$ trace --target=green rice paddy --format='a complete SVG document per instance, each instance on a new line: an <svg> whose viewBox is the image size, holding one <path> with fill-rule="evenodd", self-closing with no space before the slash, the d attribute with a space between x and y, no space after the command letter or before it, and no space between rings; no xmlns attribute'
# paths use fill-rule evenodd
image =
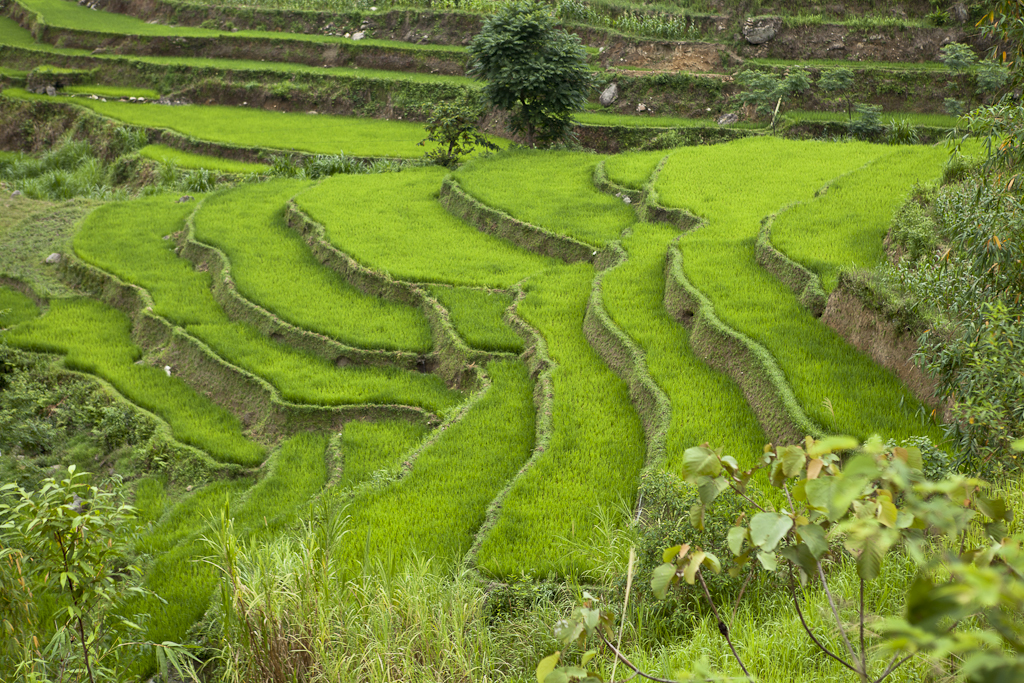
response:
<svg viewBox="0 0 1024 683"><path fill-rule="evenodd" d="M450 319L457 332L470 347L490 351L521 353L524 349L523 340L515 334L503 318L505 312L512 304L512 295L500 292L462 287L435 286L430 288L430 292L450 314Z"/></svg>
<svg viewBox="0 0 1024 683"><path fill-rule="evenodd" d="M148 145L138 150L141 156L163 163L172 164L176 167L186 169L205 169L222 173L239 174L266 173L270 167L265 164L261 164L237 161L218 157L191 153L163 145Z"/></svg>
<svg viewBox="0 0 1024 683"><path fill-rule="evenodd" d="M521 249L451 216L437 201L438 189L447 171L437 166L407 170L397 174L337 175L297 197L299 207L323 226L330 243L370 269L384 272L399 280L495 288L506 288L530 275L553 265L557 261Z"/></svg>
<svg viewBox="0 0 1024 683"><path fill-rule="evenodd" d="M892 120L899 121L905 120L914 126L921 126L947 128L956 128L960 117L942 114L926 114L910 112L887 111L880 114L880 120L883 125L888 125ZM786 118L796 121L825 122L838 122L845 123L849 120L848 115L844 112L807 111L796 110L785 112Z"/></svg>
<svg viewBox="0 0 1024 683"><path fill-rule="evenodd" d="M164 238L183 229L192 205L175 203L171 197L158 197L107 205L91 214L83 224L74 244L78 257L148 291L154 300L154 312L179 326L208 345L221 358L269 381L287 401L320 405L337 405L366 403L415 405L440 414L461 400L460 394L448 388L439 377L393 368L337 367L323 358L298 351L270 340L249 324L231 322L212 296L210 272L195 271L190 263L174 255L175 242Z"/></svg>
<svg viewBox="0 0 1024 683"><path fill-rule="evenodd" d="M79 85L77 86L67 86L60 89L62 94L94 95L104 98L144 98L148 100L158 100L161 94L155 90L144 88L138 88L98 85Z"/></svg>
<svg viewBox="0 0 1024 683"><path fill-rule="evenodd" d="M39 315L39 309L31 298L19 291L8 287L0 286L0 330L16 326L21 323L34 318Z"/></svg>

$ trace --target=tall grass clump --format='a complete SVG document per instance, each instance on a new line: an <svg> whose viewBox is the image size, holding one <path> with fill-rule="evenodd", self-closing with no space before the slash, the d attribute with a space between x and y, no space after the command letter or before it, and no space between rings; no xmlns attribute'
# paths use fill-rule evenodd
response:
<svg viewBox="0 0 1024 683"><path fill-rule="evenodd" d="M240 294L297 326L318 332L355 347L418 351L428 351L431 346L431 331L425 316L418 308L374 297L357 290L340 275L319 263L300 235L286 225L284 218L285 206L290 198L311 186L307 183L290 180L278 180L265 183L243 185L208 198L194 218L195 238L222 250L230 261L231 274Z"/></svg>
<svg viewBox="0 0 1024 683"><path fill-rule="evenodd" d="M109 184L109 169L96 157L93 149L88 141L74 139L66 134L56 146L37 157L25 154L0 157L0 180L8 181L27 196L36 199L63 201L79 196L100 199L112 199L113 191Z"/></svg>
<svg viewBox="0 0 1024 683"><path fill-rule="evenodd" d="M469 162L455 172L454 176L466 192L488 206L559 235L564 235L599 248L618 236L632 221L632 212L624 209L621 201L598 191L590 181L599 158L595 155L576 152L543 152L523 150Z"/></svg>
<svg viewBox="0 0 1024 683"><path fill-rule="evenodd" d="M309 513L307 503L321 491L327 480L326 451L329 435L305 432L296 435L283 442L270 457L262 479L253 486L249 481L215 482L186 497L176 505L141 538L139 549L153 558L145 577L146 585L168 603L166 607L153 598L136 601L129 608L151 615L147 624L149 638L158 642L165 640L182 641L187 632L207 610L216 581L216 573L202 559L207 553L207 546L203 539L211 534L211 522L224 513L230 517L237 532L247 540L267 542Z"/></svg>
<svg viewBox="0 0 1024 683"><path fill-rule="evenodd" d="M528 276L556 263L555 259L534 254L496 237L479 231L473 226L450 215L437 201L438 190L447 170L433 166L407 170L397 174L334 176L296 198L297 203L310 217L323 225L332 244L369 268L387 273L399 280L497 288L506 288Z"/></svg>
<svg viewBox="0 0 1024 683"><path fill-rule="evenodd" d="M168 422L176 439L206 451L216 460L250 466L258 465L266 455L264 447L248 440L242 434L242 425L235 416L193 390L179 378L168 374L161 368L135 363L142 358L142 351L132 342L128 316L92 299L54 300L47 315L25 323L2 336L10 345L32 351L62 354L68 368L96 375L109 382L123 395L137 405L158 415Z"/></svg>
<svg viewBox="0 0 1024 683"><path fill-rule="evenodd" d="M504 501L496 524L484 539L478 554L479 567L490 575L502 578L586 575L594 566L588 557L571 554L567 550L594 542L597 537L590 515L600 507L616 509L621 500L630 508L635 496L639 472L644 463L644 435L627 386L604 363L583 336L582 326L594 272L588 264L576 264L544 273L528 282L526 298L516 308L523 319L541 332L554 365L550 441L530 469L519 475Z"/></svg>
<svg viewBox="0 0 1024 683"><path fill-rule="evenodd" d="M435 286L430 288L431 293L449 313L451 321L457 332L471 347L488 351L520 353L524 350L523 341L504 320L505 311L512 305L512 296L507 293L462 287Z"/></svg>
<svg viewBox="0 0 1024 683"><path fill-rule="evenodd" d="M174 240L164 238L183 229L192 206L175 203L173 197L157 196L126 203L107 204L86 217L73 244L76 254L86 261L148 291L154 300L154 311L210 346L223 359L269 381L288 401L325 405L368 403L394 403L419 406L441 414L460 400L460 394L446 386L441 377L393 368L355 367L338 368L326 360L273 342L249 324L231 322L212 296L210 272L197 272L188 261L176 257Z"/></svg>
<svg viewBox="0 0 1024 683"><path fill-rule="evenodd" d="M444 566L452 566L465 556L486 516L488 506L529 458L534 446L535 422L532 382L525 364L517 361L491 361L485 368L492 383L458 420L438 429L435 438L426 442L409 466L409 471L397 481L372 481L354 497L349 512L353 534L344 541L347 557L353 564L377 559L401 566L414 554L434 558ZM529 563L529 557L520 557L524 563Z"/></svg>
<svg viewBox="0 0 1024 683"><path fill-rule="evenodd" d="M937 429L924 424L919 412L921 405L893 375L879 367L802 307L789 289L755 262L754 245L761 219L794 202L810 201L825 183L893 151L891 147L854 143L795 142L772 139L745 140L701 149L680 148L670 159L659 176L657 188L663 204L684 208L707 218L707 224L682 236L679 245L687 278L711 300L716 315L726 324L762 345L776 360L804 411L825 431L849 433L865 439L876 431L896 440L924 434L939 438ZM758 155L759 164L749 164L750 154ZM834 257L843 263L849 260L845 255Z"/></svg>

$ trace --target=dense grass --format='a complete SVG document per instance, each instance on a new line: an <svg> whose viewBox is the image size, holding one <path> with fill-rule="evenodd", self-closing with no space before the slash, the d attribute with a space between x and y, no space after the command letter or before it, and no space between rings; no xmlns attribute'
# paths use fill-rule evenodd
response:
<svg viewBox="0 0 1024 683"><path fill-rule="evenodd" d="M94 100L83 98L68 98L63 101L88 108L102 115L138 126L169 129L196 139L243 147L255 147L337 155L340 149L350 156L391 157L413 158L422 155L424 149L416 145L424 137L423 125L418 123L299 113L266 111L252 108L209 105L170 106ZM5 96L51 101L56 98L32 95L21 89L12 88L3 92Z"/></svg>
<svg viewBox="0 0 1024 683"><path fill-rule="evenodd" d="M453 564L462 558L469 549L490 503L530 456L534 443L535 430L532 382L525 364L517 361L493 361L485 367L494 382L484 396L457 422L443 429L437 440L423 450L406 476L388 487L372 489L356 498L348 510L353 531L346 540L349 561L377 558L403 566L414 553L433 558L445 565Z"/></svg>
<svg viewBox="0 0 1024 683"><path fill-rule="evenodd" d="M610 181L621 186L632 189L639 190L647 183L657 166L670 152L663 150L637 152L609 157L605 162L605 173Z"/></svg>
<svg viewBox="0 0 1024 683"><path fill-rule="evenodd" d="M68 86L61 88L60 93L65 94L94 95L105 98L128 98L132 97L156 100L160 99L160 93L155 90L143 88L135 88L100 85L81 85L77 86Z"/></svg>
<svg viewBox="0 0 1024 683"><path fill-rule="evenodd" d="M450 312L450 319L458 334L472 347L489 351L506 351L520 354L524 348L523 340L503 321L504 312L512 304L512 296L506 293L459 287L434 286L430 288L431 293Z"/></svg>
<svg viewBox="0 0 1024 683"><path fill-rule="evenodd" d="M960 117L941 114L925 114L909 112L882 112L880 120L882 124L887 125L892 120L905 120L915 126L922 126L955 128ZM798 110L785 112L785 117L796 121L825 122L847 122L849 118L846 112L805 111Z"/></svg>
<svg viewBox="0 0 1024 683"><path fill-rule="evenodd" d="M175 204L171 197L159 196L126 203L109 204L91 214L83 223L74 243L76 253L84 260L148 290L153 298L155 311L207 344L225 360L264 378L277 388L286 400L323 405L367 403L395 403L420 406L429 410L442 413L461 400L460 394L447 388L439 377L405 370L352 366L340 369L324 359L297 351L268 339L252 326L230 322L210 292L210 273L193 271L192 264L174 255L174 242L162 238L180 230L191 207L187 204Z"/></svg>
<svg viewBox="0 0 1024 683"><path fill-rule="evenodd" d="M894 148L855 143L796 142L767 138L745 140L707 148L683 148L674 153L658 178L657 187L663 204L685 208L708 218L708 224L683 236L680 243L686 277L710 298L721 321L765 346L777 361L805 412L827 431L849 433L864 439L875 431L896 439L923 433L938 439L938 430L924 426L916 413L921 405L892 374L878 366L819 321L798 303L793 293L754 261L754 243L761 219L790 203L809 200L827 181L882 156L893 154Z"/></svg>
<svg viewBox="0 0 1024 683"><path fill-rule="evenodd" d="M595 270L588 264L575 264L537 276L527 284L527 295L517 308L520 315L542 333L554 364L552 430L550 442L531 468L517 479L503 504L500 517L480 548L478 562L482 570L499 578L585 574L594 567L592 554L572 552L598 541L592 517L599 508L609 512L623 503L630 507L636 492L637 478L644 461L644 436L640 421L630 401L628 387L603 362L583 336L582 324Z"/></svg>
<svg viewBox="0 0 1024 683"><path fill-rule="evenodd" d="M825 195L785 211L773 222L771 237L773 244L791 258L807 267L820 277L826 294L834 289L841 269L875 267L883 257L883 241L894 212L904 200L906 192L919 180L937 177L950 152L942 147L905 147L831 183Z"/></svg>
<svg viewBox="0 0 1024 683"><path fill-rule="evenodd" d="M948 71L948 67L940 62L900 62L866 61L852 62L848 60L793 60L762 58L754 58L746 60L748 65L755 65L787 67L867 69L902 71L912 70L935 71Z"/></svg>
<svg viewBox="0 0 1024 683"><path fill-rule="evenodd" d="M326 180L313 189L298 196L297 204L314 219L323 225L332 244L369 268L387 273L399 280L501 288L506 288L531 274L557 263L554 259L537 255L514 246L450 215L437 201L438 190L447 170L433 166L407 170L397 174L339 175Z"/></svg>
<svg viewBox="0 0 1024 683"><path fill-rule="evenodd" d="M599 247L618 237L624 228L632 222L631 212L622 210L622 202L598 191L591 182L593 171L600 159L597 155L575 152L546 152L522 150L503 154L494 159L484 159L467 163L454 174L466 192L487 205L556 234L563 235Z"/></svg>
<svg viewBox="0 0 1024 683"><path fill-rule="evenodd" d="M129 606L152 615L147 625L147 636L158 643L167 640L181 642L189 628L200 619L208 607L216 576L213 567L199 559L211 552L204 538L212 535L211 522L219 524L219 514L228 506L237 532L245 538L267 540L295 523L302 515L304 504L324 486L327 476L325 453L328 435L304 432L290 438L275 451L268 463L267 474L254 486L247 481L219 482L211 484L179 502L140 540L139 550L155 558L145 575L145 585L167 601L166 608L151 597L140 600Z"/></svg>
<svg viewBox="0 0 1024 683"><path fill-rule="evenodd" d="M239 174L266 173L269 169L269 165L244 162L224 158L190 153L163 145L147 145L138 151L141 156L164 163L172 164L178 168L193 169L206 169L223 173Z"/></svg>
<svg viewBox="0 0 1024 683"><path fill-rule="evenodd" d="M107 54L92 55L89 50L56 47L48 44L35 42L29 32L8 17L0 17L0 44L46 53L114 60L129 63L153 64L153 65L215 69L225 72L248 72L305 73L390 81L400 80L427 83L444 83L478 88L481 84L467 77L343 67L316 67L293 63L215 58L189 57L127 56Z"/></svg>
<svg viewBox="0 0 1024 683"><path fill-rule="evenodd" d="M259 464L264 458L265 448L242 437L242 424L232 414L191 389L184 381L168 374L161 368L135 363L143 357L141 351L131 340L129 318L119 311L91 299L70 299L53 301L49 312L39 319L27 322L3 335L10 345L29 350L63 354L66 367L96 375L108 381L132 402L160 416L168 422L176 439L206 451L217 460L251 466Z"/></svg>
<svg viewBox="0 0 1024 683"><path fill-rule="evenodd" d="M342 434L342 445L343 469L338 485L342 487L352 487L364 481L376 478L389 478L397 472L402 461L417 444L425 437L429 430L425 425L398 420L377 422L364 422L354 421L346 424Z"/></svg>
<svg viewBox="0 0 1024 683"><path fill-rule="evenodd" d="M363 293L349 284L337 273L319 263L300 235L284 223L284 212L287 201L297 193L310 187L310 183L291 180L278 180L265 183L243 185L217 194L207 199L195 218L195 235L197 239L221 249L231 261L231 274L240 294L297 326L318 332L355 347L427 352L432 345L429 322L419 308L380 299Z"/></svg>
<svg viewBox="0 0 1024 683"><path fill-rule="evenodd" d="M579 124L599 126L617 126L647 128L686 128L699 127L720 128L715 120L710 118L694 118L663 116L648 116L590 111L574 114L574 118ZM756 123L740 122L721 127L729 128L750 129L766 128L765 123Z"/></svg>
<svg viewBox="0 0 1024 683"><path fill-rule="evenodd" d="M359 41L341 37L324 35L250 30L226 31L186 26L171 26L159 23L150 23L129 15L92 10L69 0L15 0L22 6L40 15L46 24L56 27L104 33L143 36L178 36L216 38L227 40L234 38L256 38L338 44L352 44L401 48L405 50L434 51L442 50L449 51L466 49L460 47L417 44L398 41L367 38Z"/></svg>
<svg viewBox="0 0 1024 683"><path fill-rule="evenodd" d="M19 291L0 285L0 329L11 328L23 322L33 319L39 315L39 310L34 301L29 297Z"/></svg>

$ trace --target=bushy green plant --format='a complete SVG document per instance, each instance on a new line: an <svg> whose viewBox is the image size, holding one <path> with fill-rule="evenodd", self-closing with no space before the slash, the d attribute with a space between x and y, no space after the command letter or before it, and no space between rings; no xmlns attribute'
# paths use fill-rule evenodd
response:
<svg viewBox="0 0 1024 683"><path fill-rule="evenodd" d="M916 128L906 117L898 119L892 118L886 128L885 134L886 142L891 145L908 144L915 144L919 141L919 137Z"/></svg>
<svg viewBox="0 0 1024 683"><path fill-rule="evenodd" d="M582 110L593 81L579 37L556 28L544 5L532 2L509 3L488 19L469 47L471 61L468 74L486 81L483 92L492 106L510 112L509 127L515 132L525 133L528 143L550 144L567 138L572 132L572 113Z"/></svg>
<svg viewBox="0 0 1024 683"><path fill-rule="evenodd" d="M843 68L834 68L822 71L816 85L825 94L836 98L844 104L848 116L848 120L852 122L852 91L854 83L854 73L851 69Z"/></svg>
<svg viewBox="0 0 1024 683"><path fill-rule="evenodd" d="M779 75L772 72L756 70L747 70L740 73L735 79L742 89L736 96L736 100L740 105L752 107L758 115L770 116L773 133L778 114L784 101L801 93L810 88L811 82L805 69L793 68L784 75Z"/></svg>
<svg viewBox="0 0 1024 683"><path fill-rule="evenodd" d="M427 152L425 157L432 162L445 167L454 167L464 157L470 154L478 147L491 150L498 150L497 145L493 144L478 130L477 124L481 113L464 105L449 103L441 103L433 109L426 125L427 137L417 144L424 145L428 142L438 143L437 147Z"/></svg>
<svg viewBox="0 0 1024 683"><path fill-rule="evenodd" d="M922 207L916 202L911 201L904 204L896 211L891 224L890 233L894 242L905 249L904 257L913 264L929 253L934 251L938 243L933 222Z"/></svg>
<svg viewBox="0 0 1024 683"><path fill-rule="evenodd" d="M848 124L848 128L850 135L860 140L871 141L877 140L884 130L884 127L881 122L881 105L862 104L855 105L855 110L858 114L857 118L853 120Z"/></svg>

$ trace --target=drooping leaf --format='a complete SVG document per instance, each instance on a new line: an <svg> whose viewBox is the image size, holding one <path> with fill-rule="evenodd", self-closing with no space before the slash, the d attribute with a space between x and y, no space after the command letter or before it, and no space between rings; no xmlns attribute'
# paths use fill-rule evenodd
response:
<svg viewBox="0 0 1024 683"><path fill-rule="evenodd" d="M981 512L992 520L1012 522L1013 514L1012 509L1007 506L1005 500L1000 498L989 498L982 495L978 495L975 500L976 506Z"/></svg>
<svg viewBox="0 0 1024 683"><path fill-rule="evenodd" d="M683 471L687 480L691 481L699 476L716 477L721 473L722 466L716 453L709 448L702 446L688 448L684 453L683 462Z"/></svg>
<svg viewBox="0 0 1024 683"><path fill-rule="evenodd" d="M664 563L668 563L673 562L682 551L683 545L677 545L664 549L662 558Z"/></svg>
<svg viewBox="0 0 1024 683"><path fill-rule="evenodd" d="M779 542L793 526L793 521L789 516L772 512L761 512L752 517L750 527L750 539L753 544L759 547L764 551L769 552L775 549Z"/></svg>
<svg viewBox="0 0 1024 683"><path fill-rule="evenodd" d="M773 572L777 569L777 558L774 552L762 552L757 553L757 558L764 569Z"/></svg>
<svg viewBox="0 0 1024 683"><path fill-rule="evenodd" d="M544 683L548 675L554 670L558 663L560 658L560 651L556 651L556 652L542 659L538 665L536 671L536 675L538 683Z"/></svg>
<svg viewBox="0 0 1024 683"><path fill-rule="evenodd" d="M704 529L704 520L705 506L699 503L695 503L689 510L689 520L692 527L702 530Z"/></svg>
<svg viewBox="0 0 1024 683"><path fill-rule="evenodd" d="M804 573L809 575L817 572L817 561L804 542L781 549L778 553L799 567Z"/></svg>
<svg viewBox="0 0 1024 683"><path fill-rule="evenodd" d="M881 529L861 545L860 553L857 559L857 570L858 576L866 581L870 581L877 577L881 570L882 562L886 553L896 539L896 532L886 529Z"/></svg>
<svg viewBox="0 0 1024 683"><path fill-rule="evenodd" d="M730 550L735 557L741 554L743 543L749 536L748 530L744 527L737 527L731 527L727 535L727 543Z"/></svg>
<svg viewBox="0 0 1024 683"><path fill-rule="evenodd" d="M709 552L704 551L705 556L702 562L703 564L716 574L721 573L721 563L717 556Z"/></svg>
<svg viewBox="0 0 1024 683"><path fill-rule="evenodd" d="M807 451L808 455L815 457L827 453L831 453L837 451L857 449L859 443L855 438L847 436L830 436L816 441Z"/></svg>
<svg viewBox="0 0 1024 683"><path fill-rule="evenodd" d="M691 557L684 571L684 579L688 584L693 585L695 581L696 573L699 569L706 555L703 551L697 551L691 555Z"/></svg>
<svg viewBox="0 0 1024 683"><path fill-rule="evenodd" d="M704 477L699 479L698 488L698 492L701 503L706 506L711 504L720 494L723 491L729 487L728 482L721 478Z"/></svg>
<svg viewBox="0 0 1024 683"><path fill-rule="evenodd" d="M586 651L581 659L581 663L584 667L598 654L597 650L591 650Z"/></svg>
<svg viewBox="0 0 1024 683"><path fill-rule="evenodd" d="M652 591L657 599L663 599L666 595L669 588L676 579L676 574L677 568L675 564L666 563L656 567L652 573L651 583Z"/></svg>
<svg viewBox="0 0 1024 683"><path fill-rule="evenodd" d="M878 496L878 521L885 526L892 528L896 527L898 519L898 510L890 497L884 496Z"/></svg>
<svg viewBox="0 0 1024 683"><path fill-rule="evenodd" d="M791 478L799 475L803 468L806 461L806 456L802 448L795 446L789 446L778 450L782 463L782 469L785 476Z"/></svg>
<svg viewBox="0 0 1024 683"><path fill-rule="evenodd" d="M829 546L825 531L822 527L817 524L808 524L797 529L797 535L800 540L807 545L808 549L815 559L820 559L828 550Z"/></svg>

